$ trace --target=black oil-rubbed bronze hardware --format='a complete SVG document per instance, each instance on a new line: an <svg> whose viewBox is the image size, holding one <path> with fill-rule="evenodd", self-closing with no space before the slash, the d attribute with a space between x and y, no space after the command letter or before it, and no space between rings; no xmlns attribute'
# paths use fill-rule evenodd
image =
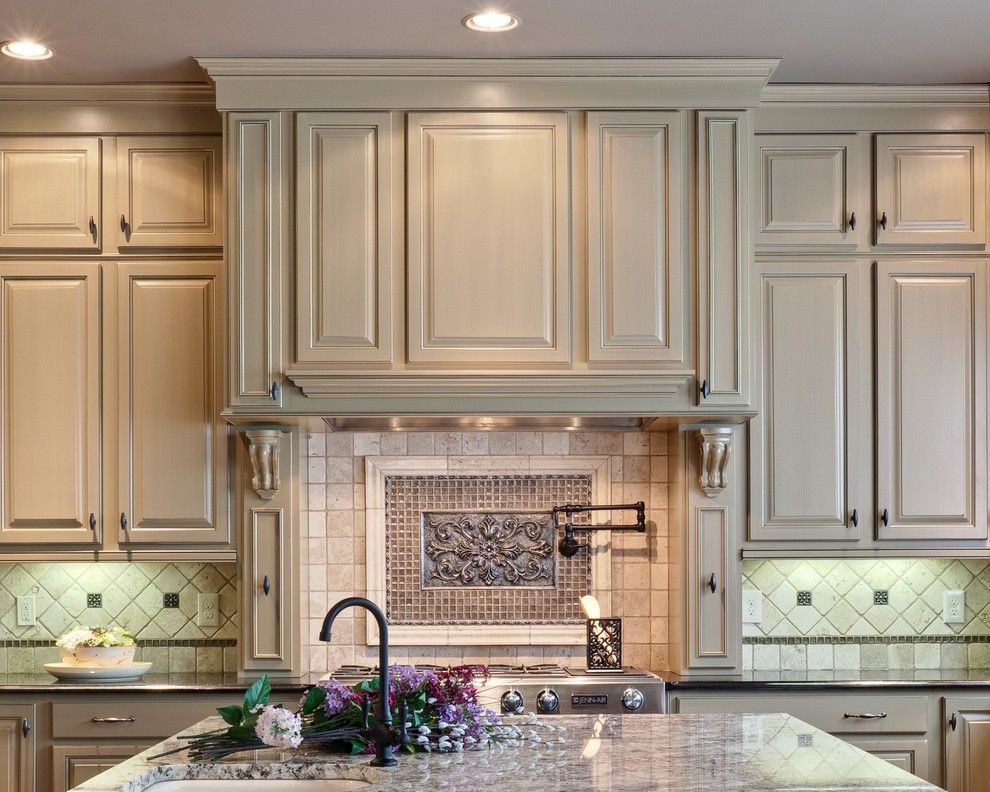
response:
<svg viewBox="0 0 990 792"><path fill-rule="evenodd" d="M703 380L699 389L701 395L703 399L707 399L711 392L707 379Z"/></svg>
<svg viewBox="0 0 990 792"><path fill-rule="evenodd" d="M880 227L884 230L886 230L888 222L887 216L885 210L881 215L879 222Z"/></svg>
<svg viewBox="0 0 990 792"><path fill-rule="evenodd" d="M884 508L882 512L880 518L882 523L886 528L889 524L889 514L888 509Z"/></svg>
<svg viewBox="0 0 990 792"><path fill-rule="evenodd" d="M883 719L887 718L887 712L871 713L867 712L865 713L860 713L856 714L844 713L843 716L844 719L861 719L865 720L876 719Z"/></svg>
<svg viewBox="0 0 990 792"><path fill-rule="evenodd" d="M642 533L646 532L645 504L642 500L631 504L607 505L585 505L567 504L552 508L551 513L555 527L559 527L559 514L570 515L595 511L613 511L636 510L636 523L620 525L603 524L599 525L576 525L568 521L564 523L564 537L558 542L558 548L563 557L573 557L578 551L589 547L588 543L582 544L577 542L575 535L577 531L589 532L596 531L634 531Z"/></svg>
<svg viewBox="0 0 990 792"><path fill-rule="evenodd" d="M131 236L131 229L130 225L127 221L125 215L122 214L120 220L120 230L124 233L126 241L129 241Z"/></svg>
<svg viewBox="0 0 990 792"><path fill-rule="evenodd" d="M269 576L265 575L263 579L262 589L265 596L269 596L271 591L271 584Z"/></svg>
<svg viewBox="0 0 990 792"><path fill-rule="evenodd" d="M98 228L96 223L94 217L90 216L89 221L88 227L93 239L94 243L98 240Z"/></svg>
<svg viewBox="0 0 990 792"><path fill-rule="evenodd" d="M122 530L127 531L128 529L128 520L125 512L122 512L120 516L120 526Z"/></svg>
<svg viewBox="0 0 990 792"><path fill-rule="evenodd" d="M712 572L708 581L708 586L711 592L714 594L717 592L718 585L717 580L716 573Z"/></svg>
<svg viewBox="0 0 990 792"><path fill-rule="evenodd" d="M32 727L30 722L27 718L23 718L22 721L22 728L21 726L22 733L25 738L28 737Z"/></svg>
<svg viewBox="0 0 990 792"><path fill-rule="evenodd" d="M856 224L856 217L855 212L852 212L848 222L848 226L849 230L855 230Z"/></svg>
<svg viewBox="0 0 990 792"><path fill-rule="evenodd" d="M957 725L957 717L955 712L952 713L948 721L950 728L955 732Z"/></svg>
<svg viewBox="0 0 990 792"><path fill-rule="evenodd" d="M270 394L273 401L278 401L280 392L280 389L277 382L273 382L271 387Z"/></svg>
<svg viewBox="0 0 990 792"><path fill-rule="evenodd" d="M136 722L136 716L130 716L120 717L116 716L109 716L105 717L92 717L91 722L95 724L105 723L106 724L133 723Z"/></svg>
<svg viewBox="0 0 990 792"><path fill-rule="evenodd" d="M88 522L89 524L89 529L94 532L95 532L97 524L95 513L90 513Z"/></svg>
<svg viewBox="0 0 990 792"><path fill-rule="evenodd" d="M854 508L851 515L851 522L854 527L858 527L859 522L858 511L856 508Z"/></svg>

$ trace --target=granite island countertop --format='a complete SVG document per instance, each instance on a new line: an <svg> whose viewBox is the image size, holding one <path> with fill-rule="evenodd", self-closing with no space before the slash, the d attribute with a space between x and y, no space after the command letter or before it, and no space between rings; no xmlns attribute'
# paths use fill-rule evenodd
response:
<svg viewBox="0 0 990 792"><path fill-rule="evenodd" d="M74 792L143 792L157 782L186 779L284 779L348 778L368 781L367 792L409 792L434 789L449 792L504 792L508 789L572 792L601 789L611 792L647 792L664 790L718 792L814 791L913 792L939 789L928 783L786 714L682 715L556 716L551 723L565 726L564 741L551 746L535 743L455 754L402 754L397 769L370 768L367 757L334 756L317 752L257 751L208 762L191 763L183 753L157 758L150 758L180 744L174 737L77 786ZM190 734L222 726L219 718L209 718L182 734Z"/></svg>

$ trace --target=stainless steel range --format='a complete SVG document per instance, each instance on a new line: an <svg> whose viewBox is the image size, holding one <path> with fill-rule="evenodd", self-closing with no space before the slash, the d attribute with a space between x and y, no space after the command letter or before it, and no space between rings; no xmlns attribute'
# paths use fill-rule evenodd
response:
<svg viewBox="0 0 990 792"><path fill-rule="evenodd" d="M650 672L634 668L626 668L614 673L589 672L583 669L567 669L554 664L519 666L489 664L490 680L480 687L480 703L508 715L534 711L540 715L573 714L656 714L665 712L665 684L662 678ZM354 684L377 674L377 669L369 666L344 665L331 675L345 684ZM425 671L445 670L446 666L419 664L415 668Z"/></svg>

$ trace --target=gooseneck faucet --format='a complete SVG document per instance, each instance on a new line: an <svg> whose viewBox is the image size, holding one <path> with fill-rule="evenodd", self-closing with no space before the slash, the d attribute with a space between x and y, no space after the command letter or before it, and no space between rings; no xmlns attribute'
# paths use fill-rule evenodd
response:
<svg viewBox="0 0 990 792"><path fill-rule="evenodd" d="M389 689L388 680L389 652L388 623L384 613L374 602L362 597L348 597L334 604L325 617L319 637L321 641L329 643L331 639L331 631L333 622L342 611L353 606L361 607L367 610L376 620L379 632L379 705L377 721L374 727L368 730L368 735L376 747L376 755L370 765L389 767L398 765L394 755L396 745L401 743L405 736L405 722L399 730L392 729L392 718L388 698ZM368 706L365 700L365 717L367 718Z"/></svg>

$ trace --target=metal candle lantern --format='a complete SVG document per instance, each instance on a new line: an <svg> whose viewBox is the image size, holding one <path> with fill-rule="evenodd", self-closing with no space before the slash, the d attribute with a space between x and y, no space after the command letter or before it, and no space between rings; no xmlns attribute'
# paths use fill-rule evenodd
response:
<svg viewBox="0 0 990 792"><path fill-rule="evenodd" d="M586 648L587 662L586 667L589 672L614 672L622 670L621 624L620 618L601 618L599 603L595 597L588 595L581 598L581 605L587 616L587 644Z"/></svg>

